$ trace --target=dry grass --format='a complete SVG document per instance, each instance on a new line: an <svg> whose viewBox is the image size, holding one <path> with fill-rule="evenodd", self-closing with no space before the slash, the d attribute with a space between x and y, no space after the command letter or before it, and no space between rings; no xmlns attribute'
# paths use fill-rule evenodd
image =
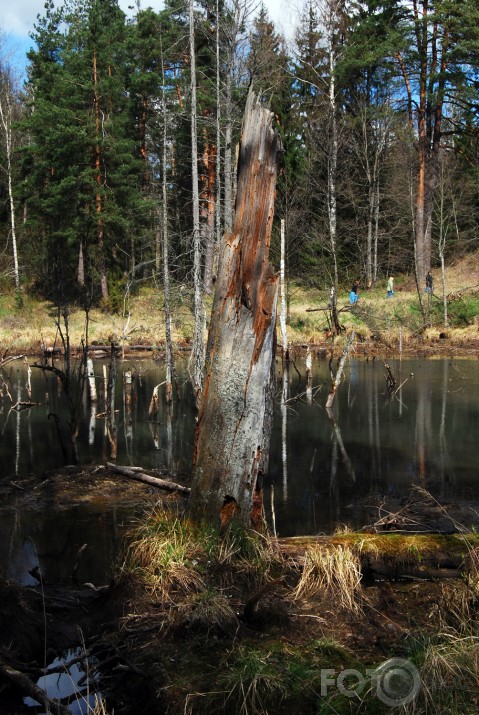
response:
<svg viewBox="0 0 479 715"><path fill-rule="evenodd" d="M340 321L347 333L355 328L360 340L369 341L372 335L379 335L384 342L397 346L400 336L406 351L412 333L421 327L423 321L417 306L417 292L411 276L397 276L395 299L386 299L386 278L370 291L360 289L360 299L357 308L349 311L349 285L345 285L338 291L338 307L348 309L340 314ZM127 344L161 345L164 341L163 297L160 289L150 285L143 285L137 295L130 296L128 303L119 302L119 313L115 314L93 309L90 315L89 341L107 345L112 341L121 342L123 334L127 332ZM0 295L0 344L11 351L38 352L42 342L52 346L57 336L54 321L56 310L50 303L25 296L23 309L17 310L14 292ZM326 308L329 298L329 287L316 288L291 280L290 287L290 321L288 337L291 344L324 344L328 325L325 311L307 312L308 308ZM447 293L456 295L460 301L479 291L479 262L475 254L467 256L447 269ZM189 343L193 334L192 293L186 286L178 285L173 288L172 304L173 326L173 341L179 344ZM79 345L86 331L83 312L72 305L70 317L72 345ZM450 330L450 338L456 343L466 343L479 337L478 320L469 319L472 324ZM437 318L422 336L426 342L437 342L443 329L440 309ZM434 270L437 298L442 290L439 270ZM127 325L128 311L132 315ZM433 303L440 308L440 300ZM341 349L341 338L336 346Z"/></svg>
<svg viewBox="0 0 479 715"><path fill-rule="evenodd" d="M191 630L202 632L208 635L212 634L215 638L217 634L230 635L238 629L238 619L229 599L224 595L211 590L206 590L199 593L190 594L182 601L176 604L175 612L172 618L172 627L181 629L185 628Z"/></svg>
<svg viewBox="0 0 479 715"><path fill-rule="evenodd" d="M445 713L452 715L470 715L477 713L479 698L479 638L472 636L443 635L438 642L429 644L422 652L422 662L419 669L421 680L421 690L418 698L404 707L404 711L410 715L441 715Z"/></svg>
<svg viewBox="0 0 479 715"><path fill-rule="evenodd" d="M304 563L301 575L293 595L295 599L317 596L329 597L337 608L359 613L361 612L361 565L359 557L349 548L340 546L329 548L317 546L307 549L304 558Z"/></svg>
<svg viewBox="0 0 479 715"><path fill-rule="evenodd" d="M205 535L199 534L189 523L162 511L155 511L139 526L127 551L126 558L122 568L123 575L129 575L144 586L150 594L163 600L172 600L174 594L202 590L205 586L201 573L196 567L205 555Z"/></svg>

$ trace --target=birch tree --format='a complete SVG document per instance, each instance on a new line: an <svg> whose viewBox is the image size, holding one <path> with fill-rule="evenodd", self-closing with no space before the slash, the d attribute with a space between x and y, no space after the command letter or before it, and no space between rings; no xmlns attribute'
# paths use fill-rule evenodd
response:
<svg viewBox="0 0 479 715"><path fill-rule="evenodd" d="M17 237L15 217L16 209L13 186L13 157L14 143L12 127L17 106L12 68L2 60L0 60L0 120L5 157L3 168L6 177L9 207L10 235L12 247L14 281L17 295L21 300L20 287L20 274L17 244Z"/></svg>
<svg viewBox="0 0 479 715"><path fill-rule="evenodd" d="M165 86L166 80L163 53L162 54L161 60L162 76L162 101L163 123L162 168L162 219L161 223L162 231L163 275L164 307L165 317L165 342L166 364L166 388L165 392L167 405L171 405L172 401L172 383L175 372L171 326L171 304L170 281L169 248L168 215L167 167L167 128L168 116L166 102L166 95Z"/></svg>
<svg viewBox="0 0 479 715"><path fill-rule="evenodd" d="M204 339L206 327L206 315L203 296L202 269L201 262L202 255L201 246L198 175L198 162L197 119L195 33L194 6L194 0L189 0L189 45L190 61L191 141L192 201L193 223L193 270L194 292L194 324L193 345L191 357L191 376L196 404L199 405L203 384L203 372L205 353L205 343Z"/></svg>

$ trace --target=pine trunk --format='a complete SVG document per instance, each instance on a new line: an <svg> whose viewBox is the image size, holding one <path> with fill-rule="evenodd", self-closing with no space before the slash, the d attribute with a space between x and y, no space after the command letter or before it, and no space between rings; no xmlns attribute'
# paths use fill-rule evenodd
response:
<svg viewBox="0 0 479 715"><path fill-rule="evenodd" d="M276 158L279 140L272 128L272 115L250 94L246 105L239 162L239 176L234 227L232 233L226 232L220 252L219 269L209 333L204 388L197 423L193 464L194 478L189 505L190 516L196 520L205 520L225 527L233 520L247 526L255 525L253 511L261 502L261 475L265 472L268 459L273 399L277 278L268 259L273 215L276 174Z"/></svg>

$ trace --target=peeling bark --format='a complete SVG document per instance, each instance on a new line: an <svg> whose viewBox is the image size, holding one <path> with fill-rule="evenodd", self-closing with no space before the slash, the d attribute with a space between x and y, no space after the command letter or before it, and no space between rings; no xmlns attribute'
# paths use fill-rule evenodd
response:
<svg viewBox="0 0 479 715"><path fill-rule="evenodd" d="M272 130L272 114L259 105L251 92L245 109L240 156L235 220L232 233L226 232L220 252L218 277L209 332L203 394L198 417L193 463L194 479L189 504L190 516L196 520L204 519L226 528L232 520L247 526L258 525L258 514L261 497L261 477L267 466L272 416L276 309L278 280L268 259L274 208L274 197L276 177L276 156L279 145L278 134Z"/></svg>

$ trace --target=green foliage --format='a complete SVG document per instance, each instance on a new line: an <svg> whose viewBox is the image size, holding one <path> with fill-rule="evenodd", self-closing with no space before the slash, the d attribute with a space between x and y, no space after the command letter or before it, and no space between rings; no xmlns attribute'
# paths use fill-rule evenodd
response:
<svg viewBox="0 0 479 715"><path fill-rule="evenodd" d="M474 324L475 320L479 314L479 295L464 295L448 300L448 322L451 328L457 327L461 328ZM444 309L441 299L435 296L432 302L431 309L431 316L434 323L440 325L444 318Z"/></svg>
<svg viewBox="0 0 479 715"><path fill-rule="evenodd" d="M232 4L220 2L218 17L215 3L203 0L195 5L196 75L202 236L212 229L208 208L220 208L220 233L224 232L225 139L232 154L239 138L244 101L250 82L270 107L282 142L272 241L272 261L279 263L279 220L284 218L286 231L286 269L289 276L330 284L333 271L330 213L330 180L332 100L338 132L338 162L336 174L336 259L341 283L353 274L366 277L377 238L378 276L410 272L415 262L411 228L417 172L419 115L407 100L406 77L415 92L422 69L426 67L426 145L438 143L451 160L440 158L447 174L448 259L477 247L479 212L477 200L477 69L479 53L479 12L473 0L427 4L425 48L418 42L412 1L372 0L354 6L336 5L332 18L326 18L319 3L305 2L291 52L262 5L249 26L234 16ZM166 176L172 271L177 282L191 282L191 189L190 82L188 51L188 6L185 0L167 0L163 11L139 10L128 21L116 0L69 0L57 7L49 0L32 33L36 45L29 53L30 64L24 93L15 93L16 110L24 115L15 127L14 181L20 260L26 281L54 300L80 300L86 290L76 285L81 247L88 290L95 303L101 300L100 282L106 277L112 295L102 297L110 309L119 310L121 289L117 277L126 274L134 281L150 278L157 260L158 186ZM10 274L6 175L0 174L0 227L4 251L0 271ZM434 248L446 226L439 210L439 177L430 175L430 186L437 186L431 230ZM450 305L453 325L468 324L478 312L468 298L465 305ZM219 37L220 96L216 89L217 29ZM442 124L436 125L435 110L443 99ZM164 130L166 134L166 166L163 162ZM218 111L220 146L216 148ZM441 73L433 63L443 58ZM0 81L8 75L0 65ZM334 78L334 97L329 96Z"/></svg>
<svg viewBox="0 0 479 715"><path fill-rule="evenodd" d="M339 674L343 668L361 668L350 653L338 642L326 639L311 641L300 646L288 645L280 641L266 642L263 647L253 646L246 643L238 647L225 663L220 675L220 686L226 693L224 705L231 713L244 713L251 712L272 713L367 712L358 710L335 710L336 707L342 708L352 698L338 696L337 691L330 695L321 695L321 669L334 670ZM355 697L354 702L355 708L361 707L359 699ZM366 710L370 712L382 712L382 710Z"/></svg>

